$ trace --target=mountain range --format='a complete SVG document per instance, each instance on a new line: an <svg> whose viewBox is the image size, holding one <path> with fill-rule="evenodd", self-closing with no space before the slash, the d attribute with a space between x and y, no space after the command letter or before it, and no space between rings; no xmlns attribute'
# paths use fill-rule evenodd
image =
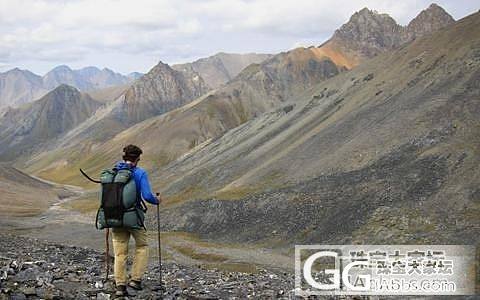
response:
<svg viewBox="0 0 480 300"><path fill-rule="evenodd" d="M398 25L392 17L365 8L357 12L324 43L317 47L299 48L273 55L247 55L241 59L221 53L192 63L170 66L161 62L110 100L102 103L71 87L61 86L28 106L3 111L0 119L1 155L26 172L57 182L89 186L78 174L79 166L94 174L119 159L121 147L128 143L137 144L145 151L141 164L150 171L152 181L165 197L164 229L191 232L221 240L267 242L271 245L317 242L342 243L467 243L478 241L479 197L476 149L479 145L480 57L479 12L456 22L438 5L432 4L405 26ZM68 108L54 101L63 97L73 99ZM70 123L60 116L75 115ZM64 120L51 125L47 119ZM50 102L59 108L47 110Z"/></svg>
<svg viewBox="0 0 480 300"><path fill-rule="evenodd" d="M369 49L379 47L378 39L365 39L363 47L359 49L357 44L352 46L352 38L338 33L344 28L358 28L358 35L384 37L390 30L392 19L374 11L363 9L353 15L348 22L335 32L331 39L319 47L298 48L275 55L258 64L253 63L240 72L237 76L219 88L206 94L207 86L201 83L197 95L204 95L199 98L186 90L186 99L179 98L176 105L172 105L168 99L159 97L155 82L159 82L161 87L167 81L175 82L168 86L176 91L178 82L163 78L175 78L175 70L161 62L135 84L121 97L71 132L61 138L52 151L44 152L32 159L37 162L30 165L30 170L57 179L61 178L67 182L76 177L75 170L78 165L97 171L101 168L96 158L98 152L102 152L102 159L112 160L117 156L116 145L127 142L134 142L144 147L147 154L145 161L149 161L157 168L165 165L211 140L216 139L228 131L268 111L289 103L314 85L348 70L362 61L369 59L364 54ZM413 20L423 20L426 28L437 29L438 19L448 19L448 14L433 4ZM58 165L54 162L59 156L76 163ZM198 76L200 82L201 76L191 68L188 73L191 78ZM372 28L363 26L365 22L378 24ZM390 46L383 44L382 52L388 51ZM444 15L434 14L428 11L443 11ZM141 92L149 96L131 97ZM82 153L82 159L77 159L74 153ZM429 18L420 17L425 14L436 17ZM182 107L187 101L194 101L188 105ZM178 108L166 114L162 114L173 108ZM79 177L75 183L82 182ZM161 93L168 93L166 89Z"/></svg>
<svg viewBox="0 0 480 300"><path fill-rule="evenodd" d="M27 70L23 70L16 68L0 74L0 107L10 106L17 107L21 105L38 99L49 91L63 84L69 85L83 91L90 91L129 83L141 77L140 73L136 72L125 76L106 68L100 70L96 67L87 67L77 70L73 70L67 66L62 65L54 68L43 76L37 75Z"/></svg>

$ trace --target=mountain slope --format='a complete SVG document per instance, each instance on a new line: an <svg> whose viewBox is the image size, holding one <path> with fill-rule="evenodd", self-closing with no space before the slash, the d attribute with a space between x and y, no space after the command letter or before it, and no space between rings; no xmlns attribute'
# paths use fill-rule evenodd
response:
<svg viewBox="0 0 480 300"><path fill-rule="evenodd" d="M189 70L197 72L205 81L208 86L215 89L237 76L244 68L253 63L259 63L273 56L272 55L266 54L258 54L254 53L246 54L242 54L224 53L222 52L206 58L202 58L191 63L173 65L172 68L181 71L185 71Z"/></svg>
<svg viewBox="0 0 480 300"><path fill-rule="evenodd" d="M6 164L0 164L0 192L2 196L0 198L0 215L3 222L7 217L18 216L27 216L37 214L48 208L57 197L59 190L57 190L51 185L31 177L24 173Z"/></svg>
<svg viewBox="0 0 480 300"><path fill-rule="evenodd" d="M251 64L226 85L198 99L192 103L169 113L151 118L112 137L122 129L122 124L140 121L140 116L150 116L163 112L161 108L155 107L153 98L142 96L140 87L135 99L139 99L138 103L146 103L138 106L136 100L130 103L120 98L106 112L98 112L96 116L70 133L56 150L42 154L28 162L28 170L49 178L77 184L82 182L75 178L77 173L70 171L81 165L95 172L104 167L98 162L109 163L118 157L118 151L124 143L136 143L146 149L146 161L158 168L192 150L220 137L226 132L269 110L286 105L287 101L298 99L298 95L316 84L345 71L354 64L341 51L337 52L328 43L321 47L299 48L278 54L260 64ZM148 74L138 81L144 86L155 86L148 83ZM59 165L54 162L59 157L68 163ZM376 17L375 13L368 10L363 12L369 17ZM168 66L159 64L158 68L169 72ZM357 22L353 15L349 23ZM102 153L101 159L96 159L98 153ZM130 94L137 90L131 87ZM380 35L384 31L375 29ZM81 159L75 158L81 152ZM144 112L147 107L150 114Z"/></svg>
<svg viewBox="0 0 480 300"><path fill-rule="evenodd" d="M25 151L30 152L35 148L46 144L51 140L56 138L78 125L92 115L101 104L85 94L82 94L74 88L66 85L61 85L38 100L34 102L26 104L18 108L10 108L4 111L0 119L0 139L2 142L0 146L0 151L3 161L16 157Z"/></svg>
<svg viewBox="0 0 480 300"><path fill-rule="evenodd" d="M159 172L156 183L162 186L170 204L163 220L166 229L194 232L217 239L272 242L278 245L294 243L442 243L477 244L480 227L480 179L478 150L480 145L480 31L480 13L476 13L442 30L392 52L382 54L350 71L339 75L315 86L300 96L290 107L274 110L250 121L173 162Z"/></svg>

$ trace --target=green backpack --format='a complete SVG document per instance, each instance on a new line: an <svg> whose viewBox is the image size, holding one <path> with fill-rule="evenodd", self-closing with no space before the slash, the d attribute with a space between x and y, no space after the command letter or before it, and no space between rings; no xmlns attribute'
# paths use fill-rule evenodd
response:
<svg viewBox="0 0 480 300"><path fill-rule="evenodd" d="M133 171L129 169L120 169L113 168L103 170L100 175L101 190L99 194L100 206L97 212L95 224L97 229L114 228L146 229L144 223L145 215L147 208L145 204L141 199L138 202L137 195L137 190L135 182L133 178Z"/></svg>

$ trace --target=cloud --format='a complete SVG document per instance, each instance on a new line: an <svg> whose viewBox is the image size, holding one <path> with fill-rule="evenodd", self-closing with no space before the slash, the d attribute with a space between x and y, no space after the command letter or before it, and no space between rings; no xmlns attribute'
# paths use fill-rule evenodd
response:
<svg viewBox="0 0 480 300"><path fill-rule="evenodd" d="M40 60L55 63L91 62L105 61L105 57L130 57L144 62L153 60L180 61L184 59L222 51L243 51L272 52L286 50L293 45L319 44L329 37L335 29L347 21L352 13L366 6L390 14L401 23L406 23L422 9L428 6L428 1L408 0L404 1L384 0L351 1L343 0L330 1L314 0L205 0L201 1L195 0L73 0L69 1L51 0L0 0L0 60L13 65ZM121 66L122 62L106 61L115 70L115 64ZM454 7L454 0L445 2Z"/></svg>

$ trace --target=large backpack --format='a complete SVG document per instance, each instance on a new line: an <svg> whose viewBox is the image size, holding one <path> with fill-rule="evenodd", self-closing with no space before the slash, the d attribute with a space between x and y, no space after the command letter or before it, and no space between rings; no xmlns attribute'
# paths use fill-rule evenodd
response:
<svg viewBox="0 0 480 300"><path fill-rule="evenodd" d="M99 194L100 206L97 212L95 225L97 229L112 228L125 228L138 229L145 228L144 223L145 214L147 209L142 199L137 199L137 190L135 182L133 178L133 170L129 169L121 169L113 168L103 170L100 175L101 190Z"/></svg>

